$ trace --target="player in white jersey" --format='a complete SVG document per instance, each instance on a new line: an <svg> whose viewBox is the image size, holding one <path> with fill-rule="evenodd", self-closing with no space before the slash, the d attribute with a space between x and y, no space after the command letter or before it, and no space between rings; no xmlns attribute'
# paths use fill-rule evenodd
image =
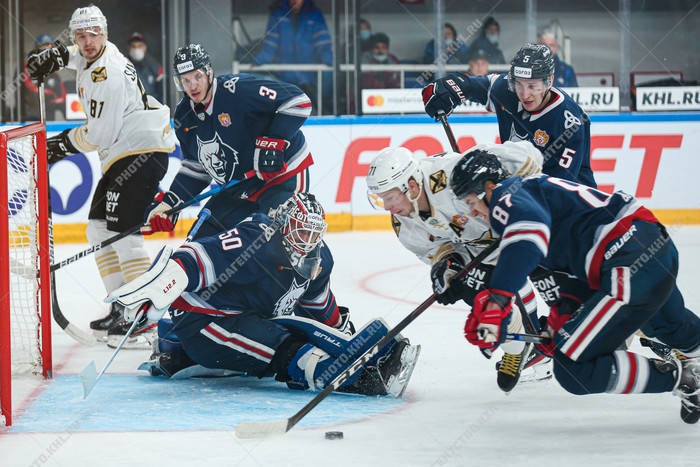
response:
<svg viewBox="0 0 700 467"><path fill-rule="evenodd" d="M471 306L478 291L486 288L498 254L492 255L480 265L472 270L462 282L449 284L451 278L473 258L494 241L487 223L481 219L458 215L454 205L454 197L448 187L449 177L462 154L451 152L436 155L417 161L408 149L400 147L381 150L371 162L367 181L371 203L392 213L392 224L400 242L426 264L431 265L431 279L440 304L451 304L462 299ZM471 149L488 151L495 154L511 174L527 175L541 172L543 156L530 142L507 142L503 144L480 144ZM528 357L539 362L544 360L521 342L507 342L504 348L505 354L499 366L497 381L502 390L509 392L517 383ZM534 317L537 313L537 299L531 284L527 282L520 291L523 308ZM510 332L523 332L523 321L515 318L511 324ZM540 368L541 372L531 377L551 376L551 370Z"/></svg>
<svg viewBox="0 0 700 467"><path fill-rule="evenodd" d="M175 134L170 124L170 109L145 92L133 65L107 37L107 19L95 5L76 9L70 20L69 27L73 46L67 47L57 40L50 49L30 53L28 68L33 79L41 80L47 75L64 67L76 70L76 88L87 119L82 125L67 130L47 140L47 154L49 163L56 163L68 155L98 151L103 175L97 186L90 208L87 235L90 245L97 245L118 233L143 223L143 214L158 190L158 184L167 171L168 153L175 149ZM108 293L145 272L150 267L150 260L141 236L136 233L97 251L95 258L106 289ZM108 316L92 322L90 326L98 334L105 334L108 328L122 320L121 310L113 306Z"/></svg>

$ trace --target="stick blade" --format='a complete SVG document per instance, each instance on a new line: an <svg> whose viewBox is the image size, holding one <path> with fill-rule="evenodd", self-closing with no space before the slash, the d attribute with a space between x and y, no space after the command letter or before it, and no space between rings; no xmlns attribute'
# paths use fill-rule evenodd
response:
<svg viewBox="0 0 700 467"><path fill-rule="evenodd" d="M275 422L244 422L240 423L236 426L235 433L236 437L240 439L249 439L264 438L272 436L281 435L285 434L290 428L288 419Z"/></svg>
<svg viewBox="0 0 700 467"><path fill-rule="evenodd" d="M94 346L97 342L96 337L92 334L90 334L78 328L71 323L68 324L64 330L67 334L77 341L84 345L89 346Z"/></svg>
<svg viewBox="0 0 700 467"><path fill-rule="evenodd" d="M83 399L86 399L92 389L95 385L97 381L97 373L95 363L93 359L81 372L80 377L84 391L84 395Z"/></svg>

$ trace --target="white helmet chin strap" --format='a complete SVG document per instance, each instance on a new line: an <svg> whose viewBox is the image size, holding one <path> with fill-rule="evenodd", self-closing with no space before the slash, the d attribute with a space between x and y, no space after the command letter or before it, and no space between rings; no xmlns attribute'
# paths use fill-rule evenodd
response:
<svg viewBox="0 0 700 467"><path fill-rule="evenodd" d="M421 181L417 181L419 188L419 192L415 198L411 198L410 193L410 189L406 192L406 196L408 200L412 203L413 207L413 211L409 215L410 218L414 218L417 217L419 212L418 201L422 193L422 188L423 184L421 179Z"/></svg>

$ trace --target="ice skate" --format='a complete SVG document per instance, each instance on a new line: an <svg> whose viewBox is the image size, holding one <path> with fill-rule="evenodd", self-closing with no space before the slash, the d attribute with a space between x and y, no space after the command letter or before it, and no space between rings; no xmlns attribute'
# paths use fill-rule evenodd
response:
<svg viewBox="0 0 700 467"><path fill-rule="evenodd" d="M124 349L151 349L153 340L157 338L157 322L148 320L145 313L138 322L134 330L122 347ZM112 348L117 348L133 323L122 320L112 325L107 332L107 345Z"/></svg>
<svg viewBox="0 0 700 467"><path fill-rule="evenodd" d="M124 311L124 306L114 301L114 303L112 303L108 314L103 318L92 321L89 326L98 342L108 342L107 334L110 327L117 323L123 321Z"/></svg>
<svg viewBox="0 0 700 467"><path fill-rule="evenodd" d="M673 393L681 398L681 407L680 414L681 418L685 423L694 424L700 420L700 359L696 358L685 358L681 361L679 361L680 369L679 379L676 387Z"/></svg>
<svg viewBox="0 0 700 467"><path fill-rule="evenodd" d="M506 393L509 393L516 386L520 379L521 375L523 369L529 361L535 358L536 354L534 350L534 345L527 343L520 354L514 354L504 353L502 359L497 365L497 383L500 389Z"/></svg>

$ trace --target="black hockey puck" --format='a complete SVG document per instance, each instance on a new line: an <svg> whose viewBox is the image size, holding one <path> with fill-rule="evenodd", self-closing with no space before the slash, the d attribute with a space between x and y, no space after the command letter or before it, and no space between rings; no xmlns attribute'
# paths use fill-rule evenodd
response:
<svg viewBox="0 0 700 467"><path fill-rule="evenodd" d="M330 440L343 439L343 432L341 431L330 431L325 433L325 439Z"/></svg>

